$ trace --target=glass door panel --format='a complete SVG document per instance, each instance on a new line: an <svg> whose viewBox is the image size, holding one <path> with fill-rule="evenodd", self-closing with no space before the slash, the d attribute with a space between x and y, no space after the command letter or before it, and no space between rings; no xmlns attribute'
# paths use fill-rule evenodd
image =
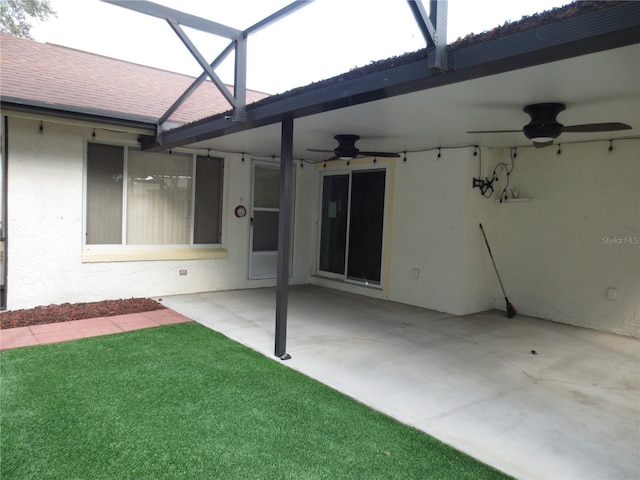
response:
<svg viewBox="0 0 640 480"><path fill-rule="evenodd" d="M321 271L339 274L344 274L345 268L347 232L349 177L348 173L343 175L328 175L323 178L320 251L319 267Z"/></svg>
<svg viewBox="0 0 640 480"><path fill-rule="evenodd" d="M278 248L278 233L279 213L275 212L255 210L253 216L253 242L252 244L253 252L277 252Z"/></svg>
<svg viewBox="0 0 640 480"><path fill-rule="evenodd" d="M273 166L255 165L254 172L254 208L266 208L279 209L279 168L277 165Z"/></svg>
<svg viewBox="0 0 640 480"><path fill-rule="evenodd" d="M380 283L383 232L385 185L385 171L368 171L366 172L355 172L352 175L348 267L347 275L349 279L378 284Z"/></svg>

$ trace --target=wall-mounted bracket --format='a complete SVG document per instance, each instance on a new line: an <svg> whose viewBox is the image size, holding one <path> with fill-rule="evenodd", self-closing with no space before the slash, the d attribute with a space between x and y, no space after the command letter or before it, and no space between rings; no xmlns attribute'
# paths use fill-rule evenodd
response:
<svg viewBox="0 0 640 480"><path fill-rule="evenodd" d="M485 176L485 179L477 178L473 178L473 188L479 188L483 196L488 196L486 195L489 190L491 191L490 195L494 194L493 184L498 178L494 176L490 179Z"/></svg>

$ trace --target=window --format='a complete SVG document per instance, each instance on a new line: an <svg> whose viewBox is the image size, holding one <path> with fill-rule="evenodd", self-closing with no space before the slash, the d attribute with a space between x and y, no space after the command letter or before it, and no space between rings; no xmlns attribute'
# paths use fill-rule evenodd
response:
<svg viewBox="0 0 640 480"><path fill-rule="evenodd" d="M320 271L337 277L365 283L379 285L381 281L381 274L386 174L385 170L368 170L326 175L322 177L322 191L319 266Z"/></svg>
<svg viewBox="0 0 640 480"><path fill-rule="evenodd" d="M221 242L221 224L223 165L222 159L178 153L173 154L145 152L120 146L89 143L87 153L86 244L91 245L171 245L216 244Z"/></svg>

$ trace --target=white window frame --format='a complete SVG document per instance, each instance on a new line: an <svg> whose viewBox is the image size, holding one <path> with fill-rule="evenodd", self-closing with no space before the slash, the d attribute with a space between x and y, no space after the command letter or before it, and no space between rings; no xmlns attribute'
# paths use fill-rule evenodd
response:
<svg viewBox="0 0 640 480"><path fill-rule="evenodd" d="M82 224L82 247L81 262L86 263L119 262L165 260L188 260L228 258L228 251L223 247L224 239L224 226L226 222L225 204L226 200L226 158L215 156L223 161L223 171L221 181L222 193L220 197L221 222L221 239L220 243L204 244L194 244L195 226L195 175L197 164L196 158L202 154L182 149L173 149L176 153L192 156L192 173L194 181L191 196L191 215L190 244L138 245L127 245L127 220L128 194L127 189L129 150L140 148L136 145L120 142L99 141L87 140L84 144L83 173ZM87 244L86 238L88 208L87 204L88 166L88 147L89 143L95 143L120 147L124 148L123 179L122 232L121 244Z"/></svg>

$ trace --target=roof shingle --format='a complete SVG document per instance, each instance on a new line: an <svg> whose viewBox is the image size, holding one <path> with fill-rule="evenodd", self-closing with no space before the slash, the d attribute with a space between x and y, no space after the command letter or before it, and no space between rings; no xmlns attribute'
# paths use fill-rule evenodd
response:
<svg viewBox="0 0 640 480"><path fill-rule="evenodd" d="M0 94L5 98L13 98L94 110L147 117L156 120L161 117L178 97L196 80L189 76L127 62L62 46L41 43L0 33ZM229 109L229 105L212 81L205 81L168 120L182 125ZM247 105L269 95L247 89Z"/></svg>

